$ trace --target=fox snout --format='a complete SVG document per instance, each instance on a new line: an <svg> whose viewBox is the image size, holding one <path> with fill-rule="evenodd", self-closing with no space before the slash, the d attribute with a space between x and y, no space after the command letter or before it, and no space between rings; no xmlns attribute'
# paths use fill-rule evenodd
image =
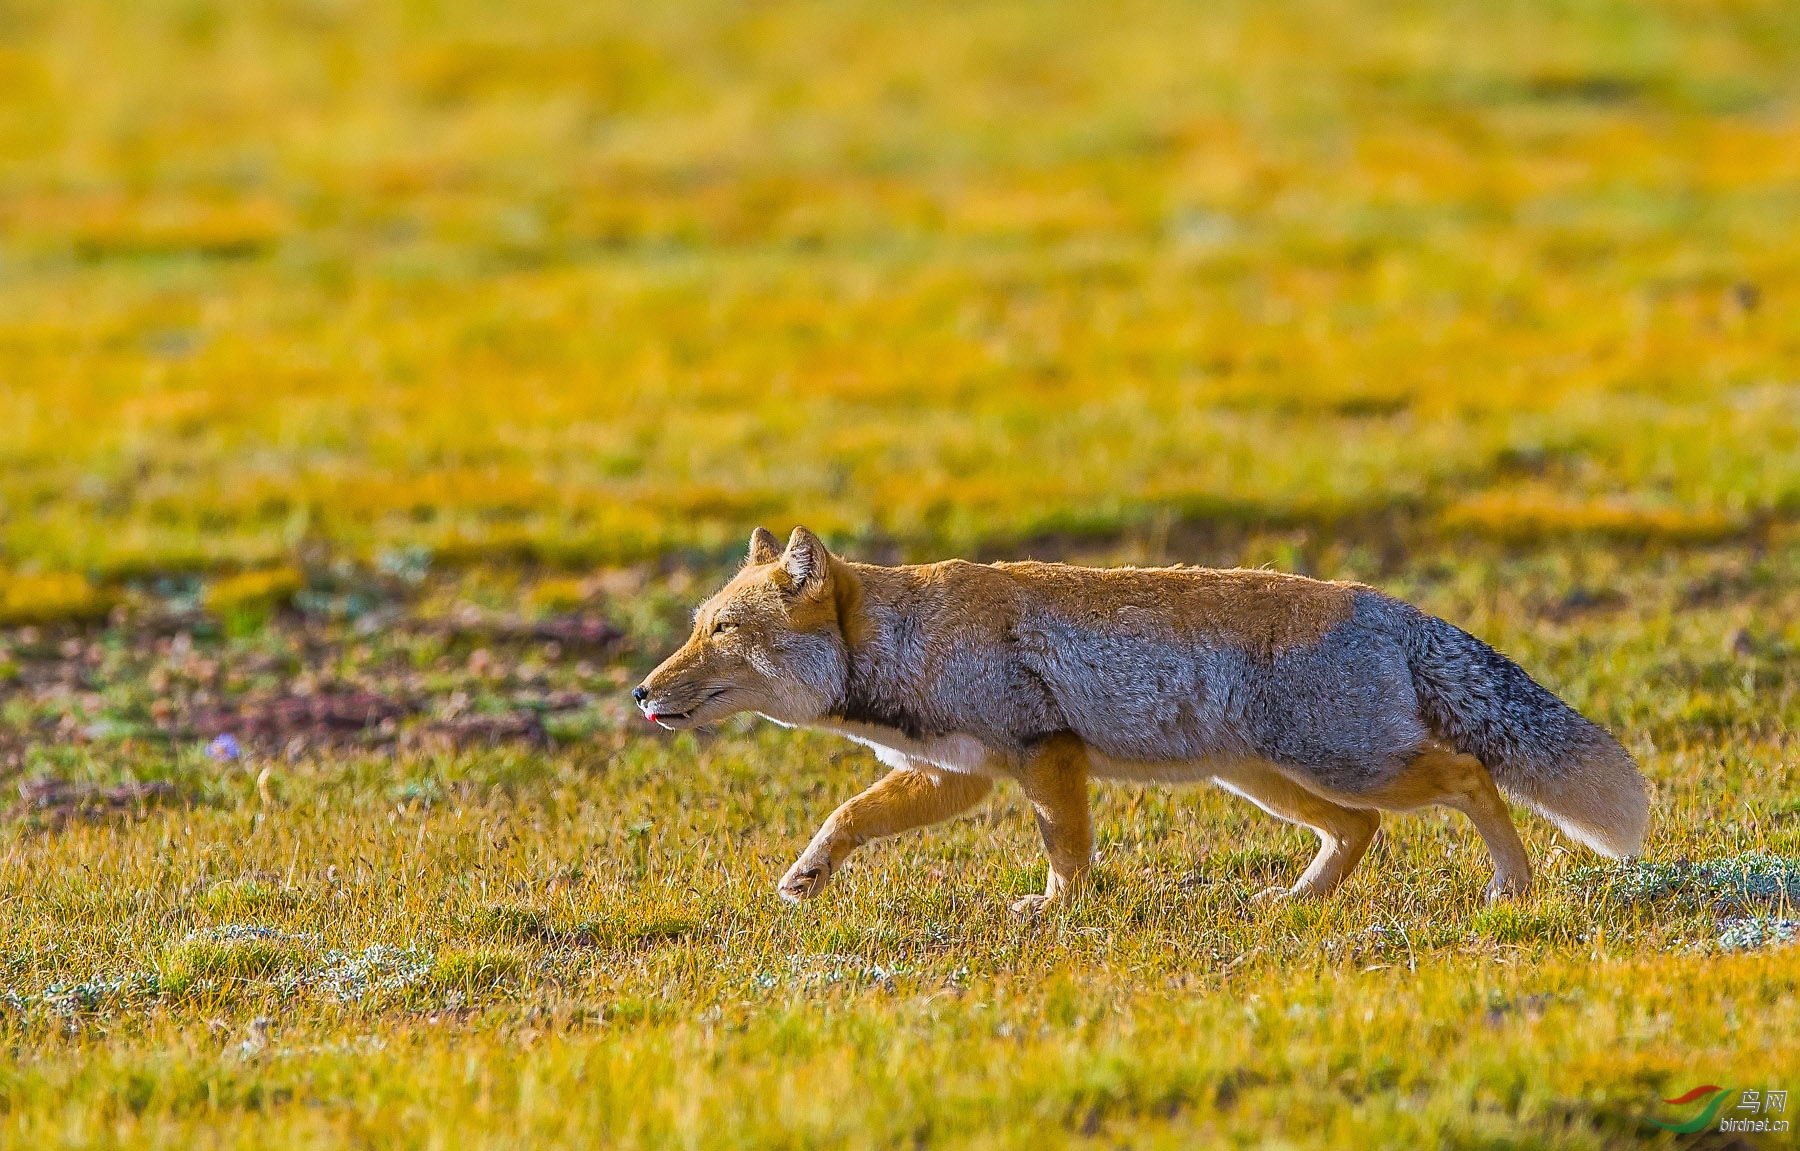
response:
<svg viewBox="0 0 1800 1151"><path fill-rule="evenodd" d="M632 690L631 697L645 717L653 723L658 721L659 715L670 718L692 709L682 709L674 705L665 695L654 695L651 683L654 673Z"/></svg>
<svg viewBox="0 0 1800 1151"><path fill-rule="evenodd" d="M648 687L641 683L631 693L633 700L647 720L653 723L662 723L667 727L672 722L686 717L692 709L682 709L672 705L664 698L653 698Z"/></svg>
<svg viewBox="0 0 1800 1151"><path fill-rule="evenodd" d="M688 726L707 705L714 703L730 690L731 682L704 673L702 669L685 664L675 665L683 653L679 653L652 671L631 693L632 699L648 720L666 728Z"/></svg>

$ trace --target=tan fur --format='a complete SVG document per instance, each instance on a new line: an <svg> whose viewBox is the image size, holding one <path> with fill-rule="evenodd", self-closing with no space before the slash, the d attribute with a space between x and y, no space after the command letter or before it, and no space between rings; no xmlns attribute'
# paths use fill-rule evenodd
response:
<svg viewBox="0 0 1800 1151"><path fill-rule="evenodd" d="M1029 913L1066 898L1076 887L1091 865L1092 845L1086 765L1087 757L1083 743L1069 735L1050 738L1021 766L1017 776L1035 814L1049 862L1046 892L1041 896L1026 896L1013 904L1014 912Z"/></svg>
<svg viewBox="0 0 1800 1151"><path fill-rule="evenodd" d="M1289 888L1270 888L1254 897L1259 902L1288 897L1315 898L1330 894L1359 863L1380 826L1380 815L1365 808L1337 804L1294 782L1272 766L1251 761L1235 764L1215 777L1222 786L1247 798L1276 817L1311 828L1319 837L1320 849L1304 874Z"/></svg>
<svg viewBox="0 0 1800 1151"><path fill-rule="evenodd" d="M1435 745L1422 752L1395 781L1362 797L1367 802L1393 811L1414 811L1429 805L1446 805L1465 814L1475 825L1489 851L1496 871L1487 891L1490 898L1522 895L1532 883L1532 870L1529 857L1519 837L1506 804L1499 793L1487 768L1477 758Z"/></svg>
<svg viewBox="0 0 1800 1151"><path fill-rule="evenodd" d="M988 777L912 768L890 770L881 780L835 810L781 880L777 892L788 901L808 900L821 892L849 852L864 843L953 817L980 802L990 792L993 781Z"/></svg>
<svg viewBox="0 0 1800 1151"><path fill-rule="evenodd" d="M951 817L983 800L997 776L1017 779L1033 809L1050 862L1046 891L1014 904L1030 912L1066 899L1091 866L1092 840L1087 789L1090 777L1215 781L1277 816L1315 830L1320 851L1294 885L1262 896L1321 897L1335 889L1360 861L1381 826L1379 813L1441 804L1468 814L1495 861L1489 897L1517 896L1531 883L1531 864L1487 764L1431 737L1418 717L1394 719L1405 743L1366 743L1353 731L1334 744L1331 700L1360 686L1331 678L1298 679L1303 695L1264 695L1258 723L1287 727L1290 698L1313 726L1298 744L1260 743L1270 751L1155 753L1153 745L1118 741L1107 727L1075 729L1063 713L1113 723L1112 698L1092 696L1117 678L1139 693L1124 704L1142 709L1127 733L1180 721L1185 712L1163 710L1183 664L1159 662L1167 651L1230 651L1239 662L1218 665L1238 680L1199 687L1188 707L1216 706L1278 667L1304 667L1314 649L1332 652L1331 677L1366 654L1362 682L1400 675L1394 698L1411 702L1414 681L1395 666L1378 628L1436 626L1432 642L1443 643L1446 625L1422 616L1377 616L1373 632L1339 632L1370 597L1395 605L1369 589L1264 571L1184 568L1096 570L1033 562L977 565L959 561L895 568L852 563L830 554L812 533L797 527L784 550L761 528L752 536L745 566L696 612L693 634L635 693L649 717L668 728L693 727L743 710L844 735L868 746L894 771L834 811L780 882L783 899L816 897L856 846ZM1644 828L1642 783L1623 749L1600 732L1593 762L1543 774L1510 767L1509 788L1585 842L1616 855L1635 850ZM1368 770L1348 760L1306 758L1314 747L1400 747ZM1475 644L1477 675L1494 665L1523 671L1452 628L1453 642ZM1046 677L1058 677L1069 695L1046 712ZM906 718L910 698L939 709L934 720ZM1455 663L1428 665L1459 683ZM1117 636L1124 655L1101 650ZM1017 719L993 716L998 707L1013 708Z"/></svg>
<svg viewBox="0 0 1800 1151"><path fill-rule="evenodd" d="M1523 894L1531 885L1532 871L1528 855L1518 835L1505 802L1499 794L1487 769L1475 758L1435 744L1425 749L1394 779L1358 795L1348 795L1312 786L1326 801L1351 809L1376 809L1394 812L1410 812L1434 805L1448 806L1468 816L1487 846L1496 871L1487 891L1490 899ZM1292 894L1329 894L1330 885L1319 891L1296 891ZM1295 820L1311 825L1309 819Z"/></svg>
<svg viewBox="0 0 1800 1151"><path fill-rule="evenodd" d="M847 637L854 647L868 624L859 611L865 582L901 581L939 611L955 615L977 634L996 634L1005 628L1006 608L1023 584L1047 602L1100 620L1131 612L1154 613L1178 633L1210 635L1265 657L1314 642L1349 617L1355 584L1319 581L1266 570L1174 567L1150 569L1091 569L1031 561L977 565L958 560L898 569L851 563L833 557L834 594ZM1170 594L1145 595L1145 586L1125 577L1152 574L1160 584L1174 585Z"/></svg>
<svg viewBox="0 0 1800 1151"><path fill-rule="evenodd" d="M996 564L997 569L1044 586L1049 598L1101 618L1128 611L1153 611L1166 618L1176 631L1213 636L1264 657L1315 642L1351 615L1353 584L1320 581L1261 569L1201 569L1182 567L1147 569L1087 569L1032 562ZM1127 583L1127 577L1151 571L1170 592L1147 600L1140 584Z"/></svg>

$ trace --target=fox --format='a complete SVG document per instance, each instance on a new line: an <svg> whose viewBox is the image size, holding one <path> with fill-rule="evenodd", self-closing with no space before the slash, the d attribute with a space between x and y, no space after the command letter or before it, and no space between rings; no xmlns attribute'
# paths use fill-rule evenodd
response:
<svg viewBox="0 0 1800 1151"><path fill-rule="evenodd" d="M692 634L630 693L645 717L665 730L692 729L749 711L782 725L828 731L870 748L888 773L833 811L778 883L777 895L793 903L818 897L858 846L968 812L1003 778L1017 781L1034 814L1048 861L1046 888L1011 905L1026 916L1071 899L1094 863L1088 781L1212 782L1278 818L1313 830L1320 845L1295 883L1254 893L1254 902L1324 898L1337 889L1365 855L1386 813L1443 805L1469 817L1493 861L1488 901L1524 895L1534 872L1502 793L1547 818L1570 839L1609 858L1637 856L1650 818L1649 787L1626 748L1495 649L1466 631L1369 586L1257 569L1089 567L1037 561L880 566L838 557L807 527L795 527L785 546L759 526L738 572L694 612Z"/></svg>

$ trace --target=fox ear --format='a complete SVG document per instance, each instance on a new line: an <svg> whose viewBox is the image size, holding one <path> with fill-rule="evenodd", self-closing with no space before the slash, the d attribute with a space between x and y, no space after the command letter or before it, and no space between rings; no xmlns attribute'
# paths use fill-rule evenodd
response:
<svg viewBox="0 0 1800 1151"><path fill-rule="evenodd" d="M785 551L780 558L784 568L792 583L792 591L796 594L810 594L822 584L828 571L828 552L817 536L806 528L797 526L792 532Z"/></svg>
<svg viewBox="0 0 1800 1151"><path fill-rule="evenodd" d="M774 561L781 555L781 547L776 537L766 529L759 526L751 534L746 562L751 565L763 565Z"/></svg>

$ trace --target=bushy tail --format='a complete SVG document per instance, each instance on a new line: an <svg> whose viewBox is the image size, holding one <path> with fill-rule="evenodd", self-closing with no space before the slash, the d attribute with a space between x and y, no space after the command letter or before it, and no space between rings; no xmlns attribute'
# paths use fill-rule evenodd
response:
<svg viewBox="0 0 1800 1151"><path fill-rule="evenodd" d="M1638 855L1649 818L1648 788L1629 753L1606 731L1586 719L1492 647L1455 626L1394 601L1414 616L1401 631L1423 717L1438 737L1484 763L1503 792L1545 816L1568 836L1604 855L1617 858Z"/></svg>

